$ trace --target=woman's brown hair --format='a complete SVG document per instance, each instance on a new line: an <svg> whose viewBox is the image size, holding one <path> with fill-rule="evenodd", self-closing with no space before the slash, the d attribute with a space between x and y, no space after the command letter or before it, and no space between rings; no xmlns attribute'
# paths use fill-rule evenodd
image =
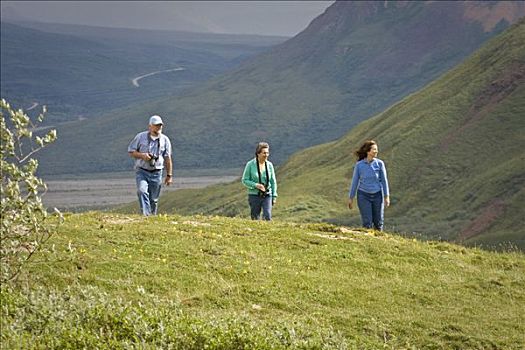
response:
<svg viewBox="0 0 525 350"><path fill-rule="evenodd" d="M363 143L363 144L359 149L354 152L355 156L359 159L357 160L361 160L367 157L367 154L370 150L373 145L377 145L377 143L373 140L368 140Z"/></svg>

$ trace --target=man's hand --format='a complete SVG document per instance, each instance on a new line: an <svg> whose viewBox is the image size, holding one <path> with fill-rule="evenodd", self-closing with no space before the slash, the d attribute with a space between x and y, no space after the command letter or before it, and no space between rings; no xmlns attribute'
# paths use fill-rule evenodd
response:
<svg viewBox="0 0 525 350"><path fill-rule="evenodd" d="M348 203L348 207L351 211L353 208L353 199L349 199Z"/></svg>
<svg viewBox="0 0 525 350"><path fill-rule="evenodd" d="M132 151L134 152L129 152L129 155L134 158L139 159L141 159L145 161L149 161L152 158L150 154L148 153L143 153L139 152L136 150Z"/></svg>
<svg viewBox="0 0 525 350"><path fill-rule="evenodd" d="M165 165L165 169L166 177L164 183L168 186L172 184L173 173L173 169L172 166L173 166L171 157L169 156L165 157L164 156Z"/></svg>
<svg viewBox="0 0 525 350"><path fill-rule="evenodd" d="M263 192L267 191L266 190L264 185L259 183L258 183L254 186L258 189Z"/></svg>

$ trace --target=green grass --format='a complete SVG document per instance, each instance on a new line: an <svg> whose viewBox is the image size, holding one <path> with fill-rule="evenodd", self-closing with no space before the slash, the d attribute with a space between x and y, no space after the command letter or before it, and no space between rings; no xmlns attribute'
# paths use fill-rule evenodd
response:
<svg viewBox="0 0 525 350"><path fill-rule="evenodd" d="M280 222L256 222L239 218L163 215L154 218L93 212L79 215L66 215L66 220L45 250L35 256L16 285L3 285L1 293L2 348L83 348L266 349L371 349L384 348L407 349L519 349L524 347L525 259L522 253L493 253L435 241L422 242L384 233L350 230L327 224Z"/></svg>

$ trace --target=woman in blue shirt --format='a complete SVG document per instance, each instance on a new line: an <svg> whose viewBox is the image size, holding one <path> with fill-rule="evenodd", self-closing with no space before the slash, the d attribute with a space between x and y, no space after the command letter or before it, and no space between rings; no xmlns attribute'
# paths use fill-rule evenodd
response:
<svg viewBox="0 0 525 350"><path fill-rule="evenodd" d="M269 144L264 142L259 142L256 148L255 156L252 160L248 161L245 167L242 178L242 183L248 190L248 200L251 211L251 218L255 220L259 219L262 208L263 220L271 220L271 214L272 206L275 205L277 196L277 184L273 164L268 160L269 154Z"/></svg>
<svg viewBox="0 0 525 350"><path fill-rule="evenodd" d="M355 165L349 193L349 200L348 205L349 209L353 209L353 200L357 193L357 202L361 216L363 226L366 228L373 228L380 231L383 229L384 213L384 207L390 206L389 192L389 188L386 169L383 161L377 158L378 150L377 143L372 140L367 140L355 153L358 159Z"/></svg>

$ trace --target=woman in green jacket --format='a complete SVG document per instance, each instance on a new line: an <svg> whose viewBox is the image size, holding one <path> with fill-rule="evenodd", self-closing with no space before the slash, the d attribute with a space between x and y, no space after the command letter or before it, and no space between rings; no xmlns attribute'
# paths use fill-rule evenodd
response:
<svg viewBox="0 0 525 350"><path fill-rule="evenodd" d="M271 220L271 216L272 206L276 204L277 190L277 184L273 164L268 160L269 154L269 145L265 142L259 142L256 147L255 158L247 162L242 177L242 184L248 188L248 200L250 207L252 220L258 220L262 209L264 220Z"/></svg>

